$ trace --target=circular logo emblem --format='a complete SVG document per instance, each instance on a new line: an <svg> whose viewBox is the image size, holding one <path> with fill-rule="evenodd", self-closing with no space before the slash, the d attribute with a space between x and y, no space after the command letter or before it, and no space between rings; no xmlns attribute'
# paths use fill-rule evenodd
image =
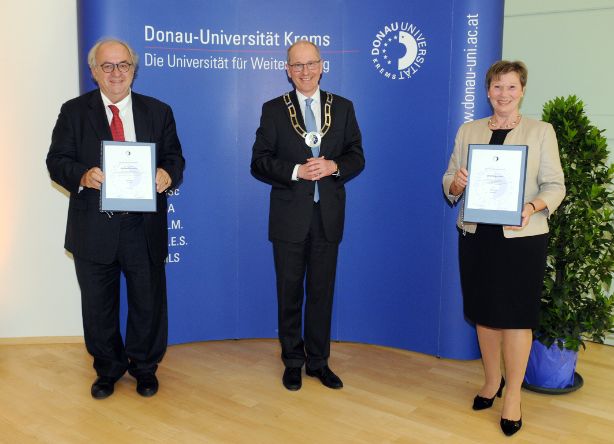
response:
<svg viewBox="0 0 614 444"><path fill-rule="evenodd" d="M371 53L373 65L378 72L385 77L394 80L401 80L410 79L417 73L424 63L427 52L427 41L421 30L414 24L406 22L394 22L387 25L376 34L372 44Z"/></svg>
<svg viewBox="0 0 614 444"><path fill-rule="evenodd" d="M320 145L321 137L321 135L317 132L310 132L306 134L305 138L305 142L310 148L314 148Z"/></svg>

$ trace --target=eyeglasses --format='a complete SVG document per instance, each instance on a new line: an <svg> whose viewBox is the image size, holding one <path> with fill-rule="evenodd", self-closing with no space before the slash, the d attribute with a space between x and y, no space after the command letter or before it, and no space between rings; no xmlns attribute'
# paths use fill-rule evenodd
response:
<svg viewBox="0 0 614 444"><path fill-rule="evenodd" d="M301 63L291 64L289 65L293 71L294 72L298 73L303 71L304 67L306 67L311 71L315 71L318 67L321 60L316 60L318 61L312 61L308 62L305 64Z"/></svg>
<svg viewBox="0 0 614 444"><path fill-rule="evenodd" d="M107 62L100 65L99 65L103 72L107 73L111 73L117 68L119 72L125 73L129 71L132 65L131 63L123 62L122 62L115 64Z"/></svg>

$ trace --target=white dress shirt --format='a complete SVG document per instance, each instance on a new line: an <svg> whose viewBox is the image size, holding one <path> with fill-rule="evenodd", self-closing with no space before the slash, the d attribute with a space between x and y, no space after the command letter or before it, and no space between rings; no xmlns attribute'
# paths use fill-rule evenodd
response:
<svg viewBox="0 0 614 444"><path fill-rule="evenodd" d="M122 121L124 132L125 141L132 142L136 142L136 137L132 107L131 90L127 97L116 103L112 103L101 91L102 98L105 108L107 118L110 126L113 115L108 105L115 105L119 110L119 115Z"/></svg>

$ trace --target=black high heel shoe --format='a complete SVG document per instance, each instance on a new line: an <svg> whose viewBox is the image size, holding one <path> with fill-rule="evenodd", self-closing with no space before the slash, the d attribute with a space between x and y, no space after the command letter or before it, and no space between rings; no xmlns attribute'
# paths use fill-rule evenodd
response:
<svg viewBox="0 0 614 444"><path fill-rule="evenodd" d="M506 436L511 436L520 430L522 426L522 417L518 420L512 420L506 419L501 417L500 424L501 429Z"/></svg>
<svg viewBox="0 0 614 444"><path fill-rule="evenodd" d="M505 381L502 376L499 388L496 394L491 398L487 398L476 395L473 402L473 410L483 410L492 407L493 404L496 397L501 398L503 389L505 385Z"/></svg>

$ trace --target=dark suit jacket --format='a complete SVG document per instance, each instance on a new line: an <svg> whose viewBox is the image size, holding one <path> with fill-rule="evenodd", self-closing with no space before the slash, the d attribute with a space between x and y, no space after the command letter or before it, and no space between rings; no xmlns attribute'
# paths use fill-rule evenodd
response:
<svg viewBox="0 0 614 444"><path fill-rule="evenodd" d="M272 185L270 197L269 239L291 242L299 242L305 240L309 229L313 210L313 197L315 182L302 180L292 181L292 173L296 164L303 164L312 154L311 150L293 128L290 122L288 109L281 96L264 104L260 123L253 148L251 167L252 174L257 178ZM332 242L340 242L343 234L346 195L344 184L363 170L365 161L363 154L362 141L352 102L340 96L333 95L331 127L322 140L319 155L336 162L341 173L339 177L329 176L319 181L320 207L326 238ZM299 123L305 128L296 93L292 91L290 95L295 107ZM322 107L322 119L324 119L324 104L326 100L326 93L320 90Z"/></svg>
<svg viewBox="0 0 614 444"><path fill-rule="evenodd" d="M77 257L100 263L109 263L114 260L119 241L120 217L116 215L110 218L106 213L99 211L100 191L89 188L78 191L81 177L89 169L101 165L101 141L112 138L101 95L98 89L64 103L52 133L52 140L47 159L47 166L52 180L56 182L70 192L70 197L65 242L65 248ZM132 92L132 105L136 137L138 142L156 142L157 166L164 169L171 177L173 186L177 186L182 179L185 164L171 108L158 100ZM157 213L143 213L145 230L151 259L156 263L163 262L168 254L167 225L167 202L166 193L158 193L157 198Z"/></svg>

